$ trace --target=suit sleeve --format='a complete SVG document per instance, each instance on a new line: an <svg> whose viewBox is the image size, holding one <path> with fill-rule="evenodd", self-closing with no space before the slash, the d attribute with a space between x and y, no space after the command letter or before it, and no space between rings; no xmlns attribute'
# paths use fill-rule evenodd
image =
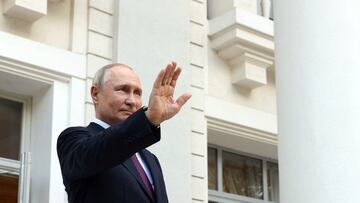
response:
<svg viewBox="0 0 360 203"><path fill-rule="evenodd" d="M81 127L74 127L64 130L59 136L57 144L57 149L63 176L65 182L71 183L75 180L91 176L122 163L135 153L159 141L160 139L160 129L152 126L147 119L142 109L140 109L123 122L119 124L114 125L94 136L91 133L87 128Z"/></svg>

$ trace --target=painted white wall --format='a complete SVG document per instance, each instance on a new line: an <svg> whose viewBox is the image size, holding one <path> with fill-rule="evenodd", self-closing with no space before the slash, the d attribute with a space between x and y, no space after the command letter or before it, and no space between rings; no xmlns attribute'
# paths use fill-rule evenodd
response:
<svg viewBox="0 0 360 203"><path fill-rule="evenodd" d="M40 90L37 94L32 97L33 101L32 111L31 138L30 150L31 154L31 171L30 176L31 180L30 187L30 202L48 202L50 197L50 187L51 157L51 120L53 120L48 118L51 117L52 105L52 98L53 90L51 86Z"/></svg>
<svg viewBox="0 0 360 203"><path fill-rule="evenodd" d="M239 105L212 97L207 96L205 99L205 115L207 119L208 132L208 142L212 144L222 146L239 151L270 158L277 159L277 119L275 115L255 110L255 109Z"/></svg>
<svg viewBox="0 0 360 203"><path fill-rule="evenodd" d="M86 61L84 55L77 54L7 33L0 32L0 69L0 90L7 92L11 92L31 98L32 103L31 114L29 148L32 160L30 179L30 202L43 203L51 202L54 203L62 203L67 199L62 181L61 173L56 151L56 144L57 138L61 131L70 125L84 125L86 70Z"/></svg>
<svg viewBox="0 0 360 203"><path fill-rule="evenodd" d="M222 1L216 0L208 0L208 18L211 19L222 14L227 12L236 7L241 9L250 13L257 14L257 9L258 11L257 4L257 0L220 0Z"/></svg>
<svg viewBox="0 0 360 203"><path fill-rule="evenodd" d="M217 37L228 34L223 34L227 31L218 31L228 27L239 26L239 35L244 35L243 38L235 38L222 46L228 47L235 43L240 43L244 50L250 50L249 52L254 53L263 60L271 60L273 48L273 30L271 21L256 15L256 13L250 13L244 5L250 6L255 2L256 9L256 1L238 0L228 0L223 2L212 0L208 2L208 17L210 21L208 27L209 40L207 41L208 45L208 62L207 91L208 95L224 101L251 108L268 113L276 114L276 95L274 67L270 67L266 71L267 84L263 86L253 89L235 85L232 83L233 67L234 65L232 59L239 54L234 48L231 53L217 53L213 48L217 46L218 41ZM240 42L248 39L248 42ZM223 40L227 39L229 37L224 37ZM224 60L219 56L223 56ZM214 49L220 49L219 47ZM227 49L222 47L221 49ZM222 55L227 55L226 57Z"/></svg>
<svg viewBox="0 0 360 203"><path fill-rule="evenodd" d="M161 68L164 68L166 64L172 60L177 61L179 65L183 67L183 71L178 82L175 94L184 93L190 89L189 61L189 2L181 0L136 1L130 0L119 1L118 12L118 18L117 47L115 57L115 61L127 64L134 68L142 80L142 84L144 91L143 101L146 106L149 95L155 78ZM179 114L174 118L162 124L162 138L160 142L151 147L151 151L155 153L159 158L162 165L170 203L171 202L190 202L191 198L190 177L191 179L190 162L191 164L190 149L191 145L190 140L190 120L188 116L190 111L188 103Z"/></svg>
<svg viewBox="0 0 360 203"><path fill-rule="evenodd" d="M334 203L343 202L352 203L359 202L358 192L360 176L360 152L359 148L360 138L359 134L360 112L360 82L359 78L360 72L360 26L359 22L360 16L360 2L356 0L345 0L341 2L333 0L322 0L316 1L306 0L300 1L278 0L275 2L275 37L276 49L275 54L277 66L278 110L280 189L280 202L302 203L306 202L317 203Z"/></svg>
<svg viewBox="0 0 360 203"><path fill-rule="evenodd" d="M19 19L13 17L5 16L7 15L0 15L0 31L8 32L9 33L26 38L46 44L57 47L63 49L69 49L70 43L71 31L71 27L72 15L71 17L72 4L71 0L64 0L56 2L48 2L47 7L47 14L36 21L32 23ZM2 14L3 8L3 0L0 3L0 10Z"/></svg>
<svg viewBox="0 0 360 203"><path fill-rule="evenodd" d="M223 60L218 56L214 50L213 51L209 45L208 55L208 88L208 95L215 97L221 100L248 107L261 111L272 114L276 114L276 93L274 71L267 71L267 85L250 90L232 84L231 79L231 67Z"/></svg>
<svg viewBox="0 0 360 203"><path fill-rule="evenodd" d="M33 72L38 73L44 70L48 72L53 73L52 77L57 77L61 79L64 75L70 76L74 76L80 78L85 78L86 72L86 58L84 55L78 54L44 44L20 37L4 32L0 32L0 44L3 46L0 46L0 56L6 59L13 60L17 62L23 62L31 66L26 66L13 71L21 71L21 69L34 69L28 72ZM4 68L11 70L13 68L4 66Z"/></svg>

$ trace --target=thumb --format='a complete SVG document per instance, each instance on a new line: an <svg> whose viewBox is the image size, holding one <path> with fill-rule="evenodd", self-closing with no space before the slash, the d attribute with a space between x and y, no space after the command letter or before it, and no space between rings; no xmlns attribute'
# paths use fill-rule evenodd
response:
<svg viewBox="0 0 360 203"><path fill-rule="evenodd" d="M181 108L191 97L192 96L191 93L186 93L182 95L176 100L176 102L179 106Z"/></svg>

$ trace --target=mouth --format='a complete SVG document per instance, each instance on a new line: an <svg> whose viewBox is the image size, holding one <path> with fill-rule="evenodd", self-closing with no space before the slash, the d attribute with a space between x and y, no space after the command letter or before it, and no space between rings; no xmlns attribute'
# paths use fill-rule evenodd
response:
<svg viewBox="0 0 360 203"><path fill-rule="evenodd" d="M131 111L125 110L121 110L121 112L127 115L130 115L134 113Z"/></svg>

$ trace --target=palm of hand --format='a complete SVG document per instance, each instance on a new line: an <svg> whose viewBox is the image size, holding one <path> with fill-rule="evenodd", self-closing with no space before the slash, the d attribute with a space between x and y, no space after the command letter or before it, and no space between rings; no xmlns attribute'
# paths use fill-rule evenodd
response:
<svg viewBox="0 0 360 203"><path fill-rule="evenodd" d="M149 119L152 123L157 125L166 120L169 119L179 112L181 108L192 95L188 93L181 95L175 102L173 98L174 91L176 84L177 79L179 76L182 68L177 68L175 62L173 62L167 66L165 70L161 70L154 84L152 92L150 96L148 115L147 113Z"/></svg>
<svg viewBox="0 0 360 203"><path fill-rule="evenodd" d="M163 86L154 92L154 99L158 100L157 102L159 106L159 112L161 116L161 120L166 120L170 118L178 112L180 108L178 104L174 101L173 96L174 91L174 87L173 87L169 85L164 85L166 86Z"/></svg>

